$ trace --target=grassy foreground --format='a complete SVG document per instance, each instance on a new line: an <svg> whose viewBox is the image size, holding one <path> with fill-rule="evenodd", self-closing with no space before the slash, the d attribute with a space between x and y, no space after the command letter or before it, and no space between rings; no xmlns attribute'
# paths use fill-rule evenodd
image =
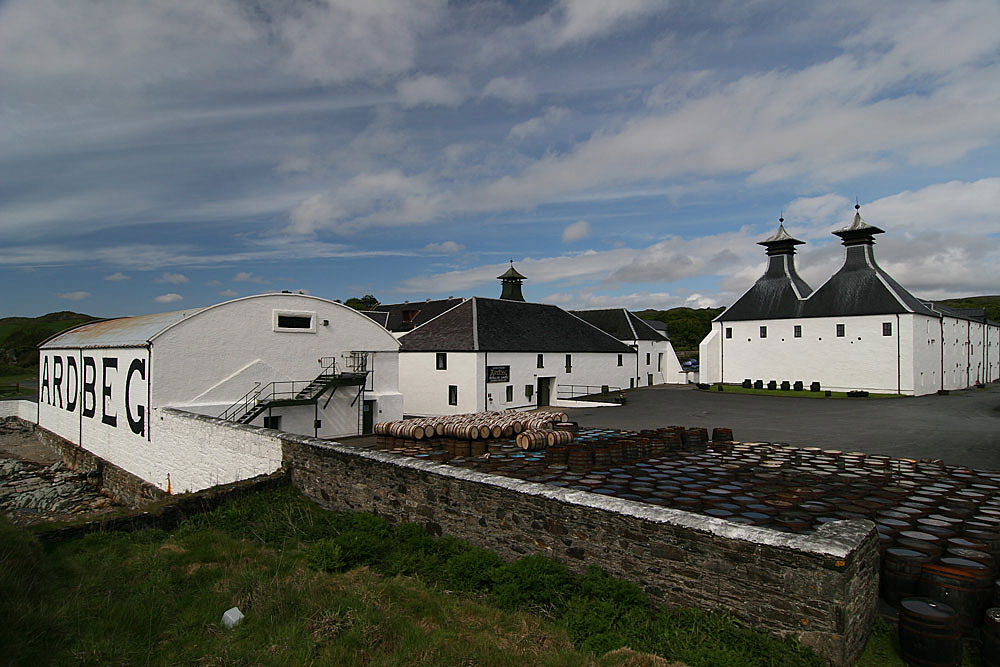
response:
<svg viewBox="0 0 1000 667"><path fill-rule="evenodd" d="M641 665L666 664L649 653L693 665L821 665L819 657L790 640L780 641L746 627L725 615L691 610L653 611L640 588L591 569L585 576L572 575L561 565L537 555L506 564L494 554L450 538L432 538L419 525L387 523L370 515L322 511L289 488L252 496L196 518L171 531L94 534L44 550L28 532L15 528L0 515L0 639L4 664L244 664ZM222 612L237 605L247 616L233 631L220 626Z"/></svg>

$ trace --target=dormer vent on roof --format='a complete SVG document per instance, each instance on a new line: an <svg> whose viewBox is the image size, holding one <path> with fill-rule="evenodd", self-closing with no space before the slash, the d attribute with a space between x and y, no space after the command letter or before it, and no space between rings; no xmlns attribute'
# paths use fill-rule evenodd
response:
<svg viewBox="0 0 1000 667"><path fill-rule="evenodd" d="M500 297L501 300L515 301L525 302L522 292L522 281L527 278L516 271L511 260L509 269L504 273L497 277L502 283L502 291Z"/></svg>
<svg viewBox="0 0 1000 667"><path fill-rule="evenodd" d="M766 271L749 290L717 319L724 321L789 318L797 315L800 300L812 294L812 289L797 273L794 262L795 246L805 242L791 236L783 227L784 217L779 219L779 228L773 235L758 243L766 248L769 259Z"/></svg>

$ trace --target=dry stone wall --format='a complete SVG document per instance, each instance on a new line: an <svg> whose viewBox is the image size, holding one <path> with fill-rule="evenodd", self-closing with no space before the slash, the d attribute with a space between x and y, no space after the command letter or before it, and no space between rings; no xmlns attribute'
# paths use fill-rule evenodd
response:
<svg viewBox="0 0 1000 667"><path fill-rule="evenodd" d="M292 483L309 497L329 509L371 512L391 520L421 523L432 533L452 535L493 550L508 560L532 553L543 553L579 571L596 564L616 576L638 582L657 604L726 610L752 625L781 636L793 635L820 652L832 664L853 664L863 649L876 609L878 578L877 542L873 524L866 521L845 521L828 524L811 536L794 535L654 506L516 480L378 452L361 451L307 438L284 436L284 464L292 476Z"/></svg>

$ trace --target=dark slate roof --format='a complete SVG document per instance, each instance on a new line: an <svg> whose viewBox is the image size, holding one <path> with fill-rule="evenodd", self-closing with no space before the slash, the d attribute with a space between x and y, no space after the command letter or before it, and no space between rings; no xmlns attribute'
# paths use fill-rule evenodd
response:
<svg viewBox="0 0 1000 667"><path fill-rule="evenodd" d="M663 335L665 337L669 339L668 328L666 323L658 320L647 320L643 319L644 323Z"/></svg>
<svg viewBox="0 0 1000 667"><path fill-rule="evenodd" d="M362 311L362 315L363 314L382 326L387 328L389 313L380 311Z"/></svg>
<svg viewBox="0 0 1000 667"><path fill-rule="evenodd" d="M582 319L619 340L663 340L666 336L665 328L663 333L653 327L649 323L623 308L603 309L576 311L569 311L574 315Z"/></svg>
<svg viewBox="0 0 1000 667"><path fill-rule="evenodd" d="M400 337L402 352L435 351L579 352L635 353L631 348L572 314L552 305L474 297Z"/></svg>
<svg viewBox="0 0 1000 667"><path fill-rule="evenodd" d="M844 266L803 302L800 314L804 317L817 317L908 313L916 313L935 317L939 315L901 286L878 265L874 257L872 242L863 242L847 247Z"/></svg>
<svg viewBox="0 0 1000 667"><path fill-rule="evenodd" d="M503 280L524 280L527 278L521 274L511 265L508 270L496 278Z"/></svg>
<svg viewBox="0 0 1000 667"><path fill-rule="evenodd" d="M921 302L933 310L945 316L962 319L983 323L989 322L987 321L985 308L957 308L940 303L921 300Z"/></svg>
<svg viewBox="0 0 1000 667"><path fill-rule="evenodd" d="M812 293L812 289L796 272L794 261L794 245L802 243L789 235L781 225L777 233L759 244L768 248L769 262L765 272L746 293L716 319L718 321L729 321L791 318L798 315L801 300Z"/></svg>
<svg viewBox="0 0 1000 667"><path fill-rule="evenodd" d="M450 299L428 300L421 302L410 302L394 304L381 304L367 313L371 318L376 319L370 313L387 313L387 322L383 323L380 319L376 320L391 332L401 332L410 331L460 304L466 300L459 298L448 298ZM417 311L411 322L405 322L403 315L404 311Z"/></svg>

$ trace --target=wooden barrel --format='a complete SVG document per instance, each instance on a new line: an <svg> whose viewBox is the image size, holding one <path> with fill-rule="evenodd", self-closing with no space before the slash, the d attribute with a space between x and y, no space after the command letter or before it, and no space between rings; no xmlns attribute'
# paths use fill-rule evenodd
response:
<svg viewBox="0 0 1000 667"><path fill-rule="evenodd" d="M541 450L545 449L547 442L547 432L538 430L528 430L518 434L515 441L518 447L524 450L530 451Z"/></svg>
<svg viewBox="0 0 1000 667"><path fill-rule="evenodd" d="M987 610L981 630L981 638L982 642L980 654L984 667L1000 667L1000 608L993 607Z"/></svg>
<svg viewBox="0 0 1000 667"><path fill-rule="evenodd" d="M730 428L718 427L713 428L711 440L714 442L733 442L733 433Z"/></svg>
<svg viewBox="0 0 1000 667"><path fill-rule="evenodd" d="M931 561L931 555L916 550L898 547L891 547L886 549L883 555L881 585L883 599L892 606L898 607L903 599L916 595L922 573L922 566Z"/></svg>
<svg viewBox="0 0 1000 667"><path fill-rule="evenodd" d="M898 631L901 654L906 664L918 667L940 667L951 666L958 667L962 661L962 643L958 615L949 605L930 598L920 597L902 599L900 611Z"/></svg>
<svg viewBox="0 0 1000 667"><path fill-rule="evenodd" d="M966 559L944 556L936 563L927 563L923 565L919 588L921 595L941 601L951 607L958 615L960 629L967 634L977 628L984 612L989 605L992 593L993 579L989 568L984 564Z"/></svg>
<svg viewBox="0 0 1000 667"><path fill-rule="evenodd" d="M547 446L564 445L573 441L573 433L566 431L554 430L552 431L547 431L546 434Z"/></svg>

